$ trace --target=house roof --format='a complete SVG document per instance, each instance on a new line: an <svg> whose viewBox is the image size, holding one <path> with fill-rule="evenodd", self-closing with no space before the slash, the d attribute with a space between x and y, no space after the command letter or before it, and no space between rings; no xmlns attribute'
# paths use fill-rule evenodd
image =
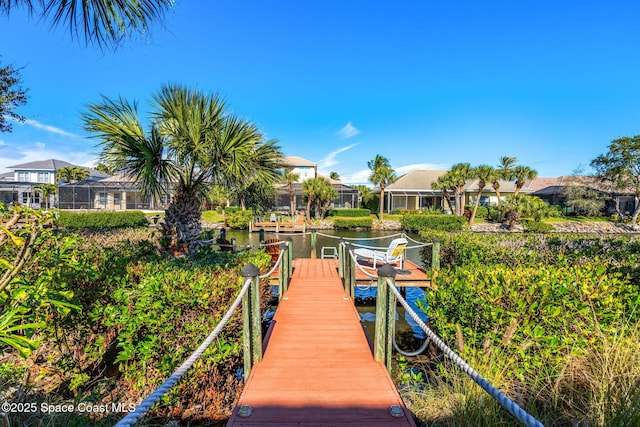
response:
<svg viewBox="0 0 640 427"><path fill-rule="evenodd" d="M9 169L18 170L50 170L55 171L63 167L72 167L76 166L68 162L62 160L52 159L44 160L30 162L11 166L6 167Z"/></svg>
<svg viewBox="0 0 640 427"><path fill-rule="evenodd" d="M281 158L283 165L291 167L305 166L308 167L316 167L316 163L313 162L300 157L294 156L284 156Z"/></svg>
<svg viewBox="0 0 640 427"><path fill-rule="evenodd" d="M437 181L438 178L446 173L446 170L414 170L401 176L393 183L386 186L385 191L388 192L399 191L397 192L407 191L432 190L431 185L432 183Z"/></svg>

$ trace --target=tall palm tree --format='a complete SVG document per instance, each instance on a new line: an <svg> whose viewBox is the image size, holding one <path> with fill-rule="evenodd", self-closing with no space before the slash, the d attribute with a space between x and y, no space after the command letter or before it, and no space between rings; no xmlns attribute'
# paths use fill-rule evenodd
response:
<svg viewBox="0 0 640 427"><path fill-rule="evenodd" d="M517 166L513 168L513 176L515 180L515 190L514 195L517 196L524 185L527 179L531 180L537 178L537 171L527 166Z"/></svg>
<svg viewBox="0 0 640 427"><path fill-rule="evenodd" d="M257 177L277 176L275 159L279 159L282 155L273 141L265 142L253 124L241 120L227 113L225 103L218 95L208 94L176 85L165 86L155 95L150 129L145 131L140 120L136 103L132 104L123 99L113 100L103 97L102 102L88 105L87 111L83 113L84 128L97 138L102 149L101 161L115 172L134 177L144 197L154 197L171 192L172 201L167 207L162 225L164 237L169 249L175 253L191 252L197 245L201 230L201 203L210 187L217 184L235 188ZM264 168L273 167L273 171L260 170Z"/></svg>
<svg viewBox="0 0 640 427"><path fill-rule="evenodd" d="M367 208L368 206L368 202L371 196L371 190L368 186L361 184L355 186L355 187L358 191L358 207L361 208Z"/></svg>
<svg viewBox="0 0 640 427"><path fill-rule="evenodd" d="M478 192L472 212L469 220L469 224L472 225L474 222L477 211L480 201L482 192L486 186L488 182L490 182L495 178L496 172L494 168L488 165L481 165L473 168L472 176L478 179Z"/></svg>
<svg viewBox="0 0 640 427"><path fill-rule="evenodd" d="M42 200L44 201L45 209L49 209L49 200L51 195L55 195L57 192L57 186L54 184L39 184L33 188L38 189L41 194Z"/></svg>
<svg viewBox="0 0 640 427"><path fill-rule="evenodd" d="M283 174L281 178L281 182L285 183L287 186L290 203L290 213L293 217L295 215L296 201L295 188L295 184L300 179L299 174L289 171Z"/></svg>
<svg viewBox="0 0 640 427"><path fill-rule="evenodd" d="M111 46L115 47L131 32L137 32L143 35L148 33L151 22L162 20L164 13L174 6L174 0L148 0L126 1L90 0L0 0L0 14L10 15L11 10L17 7L26 7L29 13L51 22L51 26L67 26L73 38L83 38L86 43L95 43L99 46Z"/></svg>
<svg viewBox="0 0 640 427"><path fill-rule="evenodd" d="M442 192L442 196L448 206L451 213L455 214L450 198L451 192L456 186L454 185L450 175L446 172L445 174L437 178L436 182L432 182L432 189L436 190L440 190Z"/></svg>
<svg viewBox="0 0 640 427"><path fill-rule="evenodd" d="M453 185L454 193L456 204L457 215L463 216L464 212L464 187L466 183L472 176L472 169L469 163L459 163L452 166L451 170L446 173L450 175L451 182Z"/></svg>
<svg viewBox="0 0 640 427"><path fill-rule="evenodd" d="M64 181L69 183L73 181L75 176L75 174L73 170L73 167L67 166L66 166L56 170L56 182L60 183L60 182Z"/></svg>
<svg viewBox="0 0 640 427"><path fill-rule="evenodd" d="M302 187L304 195L307 200L306 211L307 221L310 221L311 217L311 206L315 205L316 199L322 191L322 178L311 178L306 180L302 182ZM319 212L315 212L316 218Z"/></svg>
<svg viewBox="0 0 640 427"><path fill-rule="evenodd" d="M380 192L379 220L383 220L384 206L384 192L387 185L396 181L397 177L395 172L391 167L388 159L378 154L377 154L375 158L367 163L368 167L371 171L369 178L369 181L375 186L379 186Z"/></svg>
<svg viewBox="0 0 640 427"><path fill-rule="evenodd" d="M491 182L494 190L496 194L498 206L500 206L501 201L500 188L500 180L511 181L513 178L513 169L517 163L517 158L508 156L501 156L499 160L496 170L496 174Z"/></svg>

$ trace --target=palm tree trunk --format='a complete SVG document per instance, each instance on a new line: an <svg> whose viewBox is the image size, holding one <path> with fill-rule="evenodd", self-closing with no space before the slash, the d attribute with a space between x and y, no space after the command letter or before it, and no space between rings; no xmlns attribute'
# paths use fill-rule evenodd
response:
<svg viewBox="0 0 640 427"><path fill-rule="evenodd" d="M200 200L196 197L189 194L179 193L174 198L165 211L165 219L162 225L164 238L168 243L167 249L176 255L180 255L190 253L196 249L198 240L201 234L201 207Z"/></svg>
<svg viewBox="0 0 640 427"><path fill-rule="evenodd" d="M380 194L379 217L379 218L382 222L383 219L384 207L384 191L385 187L382 183L380 186L381 193Z"/></svg>
<svg viewBox="0 0 640 427"><path fill-rule="evenodd" d="M640 203L638 203L640 200L638 197L635 197L635 200L636 206L631 220L632 224L636 224L638 219L638 217L640 214Z"/></svg>
<svg viewBox="0 0 640 427"><path fill-rule="evenodd" d="M307 203L306 212L307 221L310 221L311 219L311 215L310 211L313 198L309 196L308 199Z"/></svg>
<svg viewBox="0 0 640 427"><path fill-rule="evenodd" d="M482 190L483 192L484 187L479 187L479 189L474 206L474 207L469 220L469 225L473 225L477 211L479 204L481 196Z"/></svg>

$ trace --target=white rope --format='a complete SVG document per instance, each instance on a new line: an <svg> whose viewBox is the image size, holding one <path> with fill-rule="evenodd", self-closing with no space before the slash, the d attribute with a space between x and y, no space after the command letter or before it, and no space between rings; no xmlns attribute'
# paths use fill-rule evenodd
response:
<svg viewBox="0 0 640 427"><path fill-rule="evenodd" d="M268 278L276 269L279 265L283 257L283 255L285 251L281 250L280 249L279 254L279 255L277 260L272 267L268 272L264 274L259 276L260 279Z"/></svg>
<svg viewBox="0 0 640 427"><path fill-rule="evenodd" d="M362 266L358 263L354 253L352 252L354 251L347 250L346 246L345 245L344 251L346 251L354 262L357 268L370 278L375 278L376 280L378 276L370 273Z"/></svg>
<svg viewBox="0 0 640 427"><path fill-rule="evenodd" d="M281 240L278 241L269 243L261 243L260 242L259 247L263 247L279 245L286 242L287 241Z"/></svg>
<svg viewBox="0 0 640 427"><path fill-rule="evenodd" d="M354 241L369 240L380 240L390 238L397 237L402 235L402 233L398 233L396 234L377 237L366 238L362 237L355 238L342 237L334 235L327 234L319 232L316 232L316 234L321 235L325 237L337 239L350 240Z"/></svg>
<svg viewBox="0 0 640 427"><path fill-rule="evenodd" d="M128 427L133 425L151 409L181 378L193 365L197 361L210 345L217 337L231 317L233 313L240 304L244 295L247 291L252 283L252 279L248 278L235 300L220 322L207 338L203 342L180 367L176 369L170 377L138 405L135 410L127 415L116 424L116 427Z"/></svg>
<svg viewBox="0 0 640 427"><path fill-rule="evenodd" d="M543 427L542 423L529 414L523 409L497 389L472 368L471 366L452 350L425 324L404 299L396 287L389 278L385 281L395 295L397 299L413 319L422 329L436 346L440 348L456 365L472 379L502 406L527 427Z"/></svg>

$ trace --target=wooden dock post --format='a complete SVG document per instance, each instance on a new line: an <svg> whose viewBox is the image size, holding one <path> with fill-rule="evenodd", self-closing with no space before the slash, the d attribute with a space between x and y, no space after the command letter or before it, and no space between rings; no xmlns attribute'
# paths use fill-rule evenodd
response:
<svg viewBox="0 0 640 427"><path fill-rule="evenodd" d="M377 270L378 276L377 285L376 310L374 348L374 359L384 364L391 374L392 346L392 340L394 332L395 322L395 308L396 304L395 295L387 283L388 278L395 284L396 270L389 264L385 264Z"/></svg>
<svg viewBox="0 0 640 427"><path fill-rule="evenodd" d="M289 256L290 247L286 242L280 244L280 251L283 252L280 262L278 272L279 296L279 300L281 300L284 294L288 289L289 279L290 275Z"/></svg>
<svg viewBox="0 0 640 427"><path fill-rule="evenodd" d="M441 243L439 239L435 238L433 241L432 250L432 259L431 266L432 270L440 270L440 245Z"/></svg>
<svg viewBox="0 0 640 427"><path fill-rule="evenodd" d="M242 278L250 278L252 282L247 293L244 296L242 301L243 331L244 367L244 379L248 379L252 367L258 362L262 361L262 334L261 323L260 300L260 289L259 268L249 262L241 271Z"/></svg>
<svg viewBox="0 0 640 427"><path fill-rule="evenodd" d="M317 232L315 228L311 228L311 252L310 257L313 258L317 258L317 250L316 246L317 240Z"/></svg>
<svg viewBox="0 0 640 427"><path fill-rule="evenodd" d="M344 249L344 243L345 243L344 239L340 238L339 240L338 247L337 252L338 250L338 261L339 259L338 267L338 271L339 277L343 279L345 278L344 273L344 265L345 261L344 254L345 256Z"/></svg>
<svg viewBox="0 0 640 427"><path fill-rule="evenodd" d="M288 276L291 277L293 273L293 249L292 245L294 240L290 237L286 237L285 240L287 242L288 250L287 248L288 268Z"/></svg>
<svg viewBox="0 0 640 427"><path fill-rule="evenodd" d="M355 291L354 293L356 278L356 267L355 262L351 255L353 251L353 245L350 243L346 243L344 247L344 251L343 255L344 259L344 271L345 279L344 281L345 291L351 298L353 300L355 296Z"/></svg>

